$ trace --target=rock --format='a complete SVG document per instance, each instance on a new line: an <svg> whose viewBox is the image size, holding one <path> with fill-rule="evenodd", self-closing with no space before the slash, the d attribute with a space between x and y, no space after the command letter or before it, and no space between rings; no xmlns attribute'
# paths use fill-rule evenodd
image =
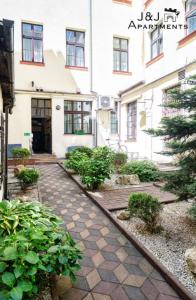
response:
<svg viewBox="0 0 196 300"><path fill-rule="evenodd" d="M17 177L21 171L25 169L25 166L23 165L17 165L14 169L14 176Z"/></svg>
<svg viewBox="0 0 196 300"><path fill-rule="evenodd" d="M194 248L187 249L185 253L185 258L191 272L195 274L196 274L196 247L192 247Z"/></svg>
<svg viewBox="0 0 196 300"><path fill-rule="evenodd" d="M124 211L120 213L117 217L118 219L123 220L129 220L130 218L130 213L128 211Z"/></svg>
<svg viewBox="0 0 196 300"><path fill-rule="evenodd" d="M134 174L130 175L122 175L118 176L116 180L115 181L116 184L125 185L136 185L140 184L140 181L138 175Z"/></svg>

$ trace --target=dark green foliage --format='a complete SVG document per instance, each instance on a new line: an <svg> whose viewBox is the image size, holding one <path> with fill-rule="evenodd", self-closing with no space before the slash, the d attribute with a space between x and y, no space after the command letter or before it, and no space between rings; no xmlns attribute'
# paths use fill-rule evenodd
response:
<svg viewBox="0 0 196 300"><path fill-rule="evenodd" d="M69 169L73 169L76 173L79 173L80 172L81 164L82 166L83 162L88 161L89 158L87 154L82 152L77 151L73 151L70 155L68 161L65 161L65 168Z"/></svg>
<svg viewBox="0 0 196 300"><path fill-rule="evenodd" d="M146 193L134 193L129 196L128 209L130 213L131 216L139 218L143 221L145 222L147 229L151 232L155 232L157 227L157 223L162 207L157 198L155 198L150 195Z"/></svg>
<svg viewBox="0 0 196 300"><path fill-rule="evenodd" d="M126 153L122 152L116 152L118 153L114 153L113 160L113 162L116 167L124 165L126 162L127 164L128 157Z"/></svg>
<svg viewBox="0 0 196 300"><path fill-rule="evenodd" d="M61 220L56 216L52 214L50 210L41 204L36 202L28 203L21 203L17 200L11 202L3 201L0 205L1 216L0 225L2 229L0 240L0 299L12 299L16 300L27 299L35 299L35 294L39 293L40 283L40 278L44 278L49 274L62 274L69 277L73 280L75 280L74 272L78 270L80 266L78 262L81 257L81 253L68 233L65 233L63 228L59 227Z"/></svg>
<svg viewBox="0 0 196 300"><path fill-rule="evenodd" d="M37 183L39 177L39 173L35 168L29 169L25 168L27 169L22 170L18 175L19 176L17 176L20 181L21 181L24 186L32 185L33 184Z"/></svg>
<svg viewBox="0 0 196 300"><path fill-rule="evenodd" d="M93 149L90 148L86 146L82 146L74 148L74 150L70 152L66 153L66 158L69 159L74 152L78 152L86 154L88 157L91 157L93 153Z"/></svg>
<svg viewBox="0 0 196 300"><path fill-rule="evenodd" d="M149 129L147 132L155 136L159 136L164 137L167 146L169 150L162 152L161 154L177 157L178 161L179 170L174 172L166 173L164 177L167 182L165 187L166 189L176 193L180 199L185 199L196 196L195 182L196 166L196 75L188 79L192 81L191 89L182 90L179 88L173 89L170 94L171 100L167 102L164 106L170 108L174 108L178 110L183 109L185 113L174 117L164 117L161 121L161 126L157 129Z"/></svg>
<svg viewBox="0 0 196 300"><path fill-rule="evenodd" d="M194 203L193 203L191 207L188 211L188 214L190 218L193 222L196 222L196 202Z"/></svg>
<svg viewBox="0 0 196 300"><path fill-rule="evenodd" d="M28 158L30 155L30 151L26 148L13 148L12 150L12 154L14 158Z"/></svg>
<svg viewBox="0 0 196 300"><path fill-rule="evenodd" d="M137 174L139 177L140 181L145 182L147 182L159 180L159 172L157 167L156 166L156 165L149 161L132 161L130 162L129 162L123 166L122 167L120 171L123 174Z"/></svg>
<svg viewBox="0 0 196 300"><path fill-rule="evenodd" d="M104 182L106 178L110 178L110 177L112 170L113 152L107 147L98 147L93 150L93 154L91 158L88 160L83 162L82 168L81 168L80 172L81 176L81 180L88 188L93 190L99 188L100 184Z"/></svg>

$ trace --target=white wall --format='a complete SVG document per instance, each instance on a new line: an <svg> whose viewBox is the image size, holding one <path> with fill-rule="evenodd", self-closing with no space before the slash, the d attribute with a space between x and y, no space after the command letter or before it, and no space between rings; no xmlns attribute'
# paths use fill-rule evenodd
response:
<svg viewBox="0 0 196 300"><path fill-rule="evenodd" d="M3 109L3 101L2 97L1 86L0 87L0 115L2 113ZM0 202L2 200L3 196L3 183L1 183L0 186ZM1 148L0 150L1 152Z"/></svg>

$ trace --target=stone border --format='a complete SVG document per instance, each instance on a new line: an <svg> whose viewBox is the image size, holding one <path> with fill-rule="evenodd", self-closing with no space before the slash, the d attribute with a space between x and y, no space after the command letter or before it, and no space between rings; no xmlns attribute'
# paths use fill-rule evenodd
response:
<svg viewBox="0 0 196 300"><path fill-rule="evenodd" d="M134 245L143 255L161 274L170 285L178 294L184 300L196 300L196 297L181 284L181 282L160 262L158 260L155 256L151 254L149 250L148 251L141 242L132 234L125 229L118 220L113 217L110 212L94 199L92 195L88 193L88 191L84 189L84 188L72 175L68 173L62 164L58 163L58 164L64 171L79 187L84 193L87 197L91 199L95 205L99 207L103 212L112 222L129 241L134 244Z"/></svg>

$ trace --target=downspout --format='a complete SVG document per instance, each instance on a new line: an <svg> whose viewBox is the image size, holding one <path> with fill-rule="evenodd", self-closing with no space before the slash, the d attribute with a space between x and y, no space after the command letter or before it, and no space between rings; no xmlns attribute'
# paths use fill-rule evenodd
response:
<svg viewBox="0 0 196 300"><path fill-rule="evenodd" d="M89 0L89 51L90 57L89 62L89 66L90 84L90 92L94 94L96 94L97 101L96 102L97 108L98 106L98 99L97 95L93 89L93 23L92 19L93 9L93 5L92 0ZM94 125L94 146L97 147L98 143L98 120L97 122L98 115L97 110L96 108L96 113Z"/></svg>
<svg viewBox="0 0 196 300"><path fill-rule="evenodd" d="M8 124L9 112L9 108L7 105L5 108L5 144L4 153L5 157L4 166L4 197L6 199L8 199Z"/></svg>

